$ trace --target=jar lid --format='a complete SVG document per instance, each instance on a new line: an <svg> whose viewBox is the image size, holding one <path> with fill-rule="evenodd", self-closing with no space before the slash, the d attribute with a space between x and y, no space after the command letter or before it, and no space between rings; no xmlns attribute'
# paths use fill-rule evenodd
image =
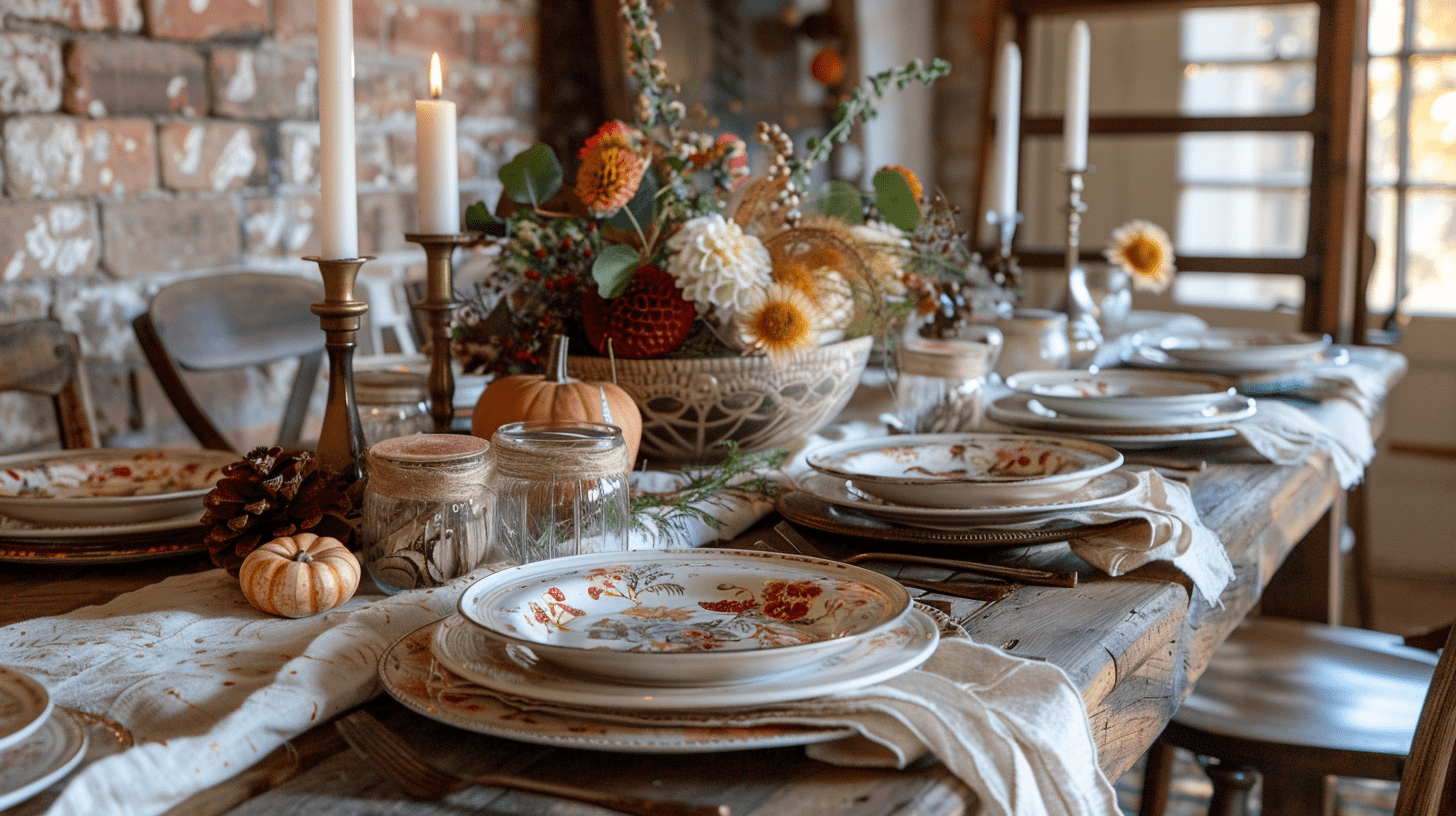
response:
<svg viewBox="0 0 1456 816"><path fill-rule="evenodd" d="M896 365L899 373L950 379L976 379L985 376L991 369L997 347L990 344L972 341L948 339L944 340L924 340L901 346L896 350Z"/></svg>
<svg viewBox="0 0 1456 816"><path fill-rule="evenodd" d="M428 400L428 381L425 375L413 372L388 370L371 370L355 372L354 379L356 399L360 404L375 405L408 403L412 404Z"/></svg>
<svg viewBox="0 0 1456 816"><path fill-rule="evenodd" d="M483 455L490 445L489 441L482 438L460 434L415 434L382 440L370 447L368 453L371 458L380 458L401 462L427 464L434 463L448 463Z"/></svg>

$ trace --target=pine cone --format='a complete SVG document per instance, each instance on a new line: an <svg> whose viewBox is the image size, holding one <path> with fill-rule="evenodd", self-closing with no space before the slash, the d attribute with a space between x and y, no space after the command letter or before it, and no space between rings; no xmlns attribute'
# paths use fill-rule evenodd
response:
<svg viewBox="0 0 1456 816"><path fill-rule="evenodd" d="M205 511L200 523L212 526L205 540L215 565L236 573L245 557L260 545L276 538L306 531L350 543L355 530L347 517L353 506L351 498L330 474L322 470L309 452L258 447L247 454L245 459L226 466L221 478L204 499Z"/></svg>

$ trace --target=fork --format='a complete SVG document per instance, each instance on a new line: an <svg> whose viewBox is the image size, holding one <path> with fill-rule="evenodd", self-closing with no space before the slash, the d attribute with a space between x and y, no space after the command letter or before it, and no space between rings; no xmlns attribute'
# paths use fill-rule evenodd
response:
<svg viewBox="0 0 1456 816"><path fill-rule="evenodd" d="M729 805L701 805L665 800L656 800L615 794L499 773L476 774L443 772L420 759L411 748L366 711L360 710L337 721L336 727L350 745L377 771L397 784L408 794L418 799L436 799L474 785L529 792L575 801L638 816L730 816Z"/></svg>

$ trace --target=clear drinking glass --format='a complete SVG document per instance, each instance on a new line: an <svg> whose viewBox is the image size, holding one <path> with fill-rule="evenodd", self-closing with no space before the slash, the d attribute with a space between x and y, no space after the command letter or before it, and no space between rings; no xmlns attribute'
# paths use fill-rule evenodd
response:
<svg viewBox="0 0 1456 816"><path fill-rule="evenodd" d="M488 441L471 436L448 434L418 434L387 439L370 447L364 461L368 480L363 500L360 531L365 569L384 592L393 593L411 589L439 586L484 564L489 551Z"/></svg>
<svg viewBox="0 0 1456 816"><path fill-rule="evenodd" d="M957 338L940 340L920 338L909 338L896 349L896 378L894 392L897 419L905 430L912 433L949 433L975 431L980 424L983 404L983 384L995 365L1001 349L1002 335L997 329L983 326L966 326Z"/></svg>
<svg viewBox="0 0 1456 816"><path fill-rule="evenodd" d="M629 513L628 458L621 430L617 426L583 421L532 421L504 425L491 437L492 465L490 483L496 497L492 517L492 559L525 563L584 553L625 551L628 547Z"/></svg>

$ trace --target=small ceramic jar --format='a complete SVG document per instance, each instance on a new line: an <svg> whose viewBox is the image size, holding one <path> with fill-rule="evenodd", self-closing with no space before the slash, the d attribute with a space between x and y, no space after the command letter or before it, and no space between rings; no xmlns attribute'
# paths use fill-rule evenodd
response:
<svg viewBox="0 0 1456 816"><path fill-rule="evenodd" d="M1069 364L1071 352L1068 337L1068 319L1065 313L1042 309L1016 309L1011 317L998 320L995 325L1002 333L1003 341L1000 357L994 368L995 372L1004 378L1021 371L1066 369Z"/></svg>

